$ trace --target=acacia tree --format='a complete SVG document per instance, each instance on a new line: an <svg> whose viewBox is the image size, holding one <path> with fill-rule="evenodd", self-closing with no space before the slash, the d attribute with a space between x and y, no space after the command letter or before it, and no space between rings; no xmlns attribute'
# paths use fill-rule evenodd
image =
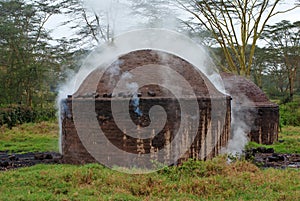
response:
<svg viewBox="0 0 300 201"><path fill-rule="evenodd" d="M285 71L282 67L281 59L277 54L276 50L272 48L265 47L263 48L257 48L253 62L253 66L251 76L252 74L254 82L260 87L264 89L269 95L276 98L285 96L288 88L288 82L287 77Z"/></svg>
<svg viewBox="0 0 300 201"><path fill-rule="evenodd" d="M281 11L275 11L275 9L283 0L233 0L216 0L214 1L198 0L183 1L178 0L180 4L185 10L189 12L198 23L199 26L204 26L209 31L210 31L218 43L222 50L227 62L226 65L220 64L223 68L225 70L241 75L249 77L250 75L254 55L257 42L261 35L268 21L274 16L281 13L287 12L295 8L300 5L296 5L287 10ZM250 54L246 54L248 50Z"/></svg>
<svg viewBox="0 0 300 201"><path fill-rule="evenodd" d="M267 55L268 57L267 50L264 48L258 48L260 47L256 48L256 49L253 61L252 73L251 74L254 82L258 87L263 88L263 75L267 73L268 68Z"/></svg>
<svg viewBox="0 0 300 201"><path fill-rule="evenodd" d="M300 65L300 21L292 23L284 20L271 26L270 25L266 26L264 33L263 32L262 37L267 43L268 49L272 49L272 60L278 60L277 64L284 73L288 81L289 100L293 99L295 84L297 76L297 71L299 71Z"/></svg>
<svg viewBox="0 0 300 201"><path fill-rule="evenodd" d="M33 99L44 95L44 88L45 84L49 84L45 80L49 80L50 74L52 74L55 67L59 67L52 57L54 51L49 44L50 37L44 27L51 15L59 12L57 6L51 5L54 1L42 1L44 2L34 1L17 0L5 1L1 0L0 3L0 55L1 61L0 66L1 76L1 92L0 96L1 102L9 104L14 103L23 103L31 107L33 103Z"/></svg>

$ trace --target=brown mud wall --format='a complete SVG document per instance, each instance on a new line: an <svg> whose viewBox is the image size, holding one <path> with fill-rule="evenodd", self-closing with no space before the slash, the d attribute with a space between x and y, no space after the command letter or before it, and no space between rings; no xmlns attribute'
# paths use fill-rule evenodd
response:
<svg viewBox="0 0 300 201"><path fill-rule="evenodd" d="M156 98L140 98L140 109L145 113L140 117L135 113L132 107L128 106L131 119L124 119L124 125L127 125L126 121L131 121L138 125L137 128L147 126L151 123L147 112L155 105L159 105L163 107L167 114L167 120L165 126L157 135L153 135L155 129L149 134L149 138L143 140L126 135L126 130L123 130L120 125L117 126L112 115L111 106L111 98L99 98L95 100L86 98L84 99L75 99L69 98L65 101L62 114L62 151L64 162L75 164L81 164L85 163L96 162L94 158L83 145L77 132L78 128L87 130L85 138L89 138L89 133L88 118L96 118L91 114L87 114L83 113L78 115L86 116L87 121L74 124L72 110L72 103L79 107L91 104L95 104L95 109L99 126L109 141L118 148L126 152L137 154L150 154L153 159L161 162L157 153L168 144L171 143L179 128L181 122L180 105L176 99L154 97ZM222 147L226 146L230 137L230 123L231 117L230 98L227 97L226 101L213 100L215 109L214 110L214 121L212 121L211 106L211 99L198 99L200 118L198 118L199 126L195 127L197 118L187 117L189 120L184 130L181 143L187 143L191 144L190 148L177 162L190 158L201 159L209 159L219 154ZM165 151L163 156L165 161L171 160L176 150L171 147L170 149ZM106 157L115 158L117 164L118 158L110 149L105 153L93 153L98 154L102 157ZM197 132L195 139L190 139L190 132ZM226 117L224 121L224 114ZM191 101L187 99L185 101Z"/></svg>

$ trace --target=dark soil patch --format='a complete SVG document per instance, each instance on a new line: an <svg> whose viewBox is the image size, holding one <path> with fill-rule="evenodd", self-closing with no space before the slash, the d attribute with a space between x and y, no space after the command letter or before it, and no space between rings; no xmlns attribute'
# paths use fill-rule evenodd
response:
<svg viewBox="0 0 300 201"><path fill-rule="evenodd" d="M61 163L62 156L58 153L52 152L42 152L34 153L14 154L10 154L7 152L0 152L0 171L2 171L19 168L22 167L27 167L32 166L38 164L57 164Z"/></svg>
<svg viewBox="0 0 300 201"><path fill-rule="evenodd" d="M256 165L262 168L277 168L281 169L290 168L300 168L300 154L293 154L275 153L273 148L257 147L259 148L253 148L247 151L246 152L246 159L251 161Z"/></svg>
<svg viewBox="0 0 300 201"><path fill-rule="evenodd" d="M262 168L276 168L280 169L291 168L300 168L300 154L286 154L274 153L274 150L271 148L268 149L263 147L253 148L247 151L246 152L246 159L252 162L256 165ZM59 153L53 152L23 153L25 154L10 154L7 152L0 152L0 171L2 171L32 166L38 164L59 164L63 163L62 157Z"/></svg>

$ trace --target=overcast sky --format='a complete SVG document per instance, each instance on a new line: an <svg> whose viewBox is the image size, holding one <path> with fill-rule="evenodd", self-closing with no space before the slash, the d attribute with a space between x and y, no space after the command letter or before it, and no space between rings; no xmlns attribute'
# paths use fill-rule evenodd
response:
<svg viewBox="0 0 300 201"><path fill-rule="evenodd" d="M271 18L271 19L268 24L274 24L283 20L287 20L292 22L299 21L300 21L300 9L299 7L293 10L288 12L289 13L280 14ZM277 7L278 10L285 10L291 7L291 5L295 4L296 0L287 0L285 1L289 3L282 4Z"/></svg>

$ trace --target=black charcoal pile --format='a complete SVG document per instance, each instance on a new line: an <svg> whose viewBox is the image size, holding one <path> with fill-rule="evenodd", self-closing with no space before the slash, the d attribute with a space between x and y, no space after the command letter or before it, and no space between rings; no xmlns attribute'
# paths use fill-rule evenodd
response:
<svg viewBox="0 0 300 201"><path fill-rule="evenodd" d="M22 167L27 167L32 166L38 164L57 164L61 163L61 159L62 157L59 153L51 152L44 152L32 153L14 154L10 154L7 152L0 152L0 171L2 171L19 168Z"/></svg>
<svg viewBox="0 0 300 201"><path fill-rule="evenodd" d="M291 154L279 153L275 153L273 148L257 147L259 148L253 148L249 150L247 150L245 155L247 160L251 161L258 166L264 168L278 168L282 169L289 168L300 168L300 154Z"/></svg>

